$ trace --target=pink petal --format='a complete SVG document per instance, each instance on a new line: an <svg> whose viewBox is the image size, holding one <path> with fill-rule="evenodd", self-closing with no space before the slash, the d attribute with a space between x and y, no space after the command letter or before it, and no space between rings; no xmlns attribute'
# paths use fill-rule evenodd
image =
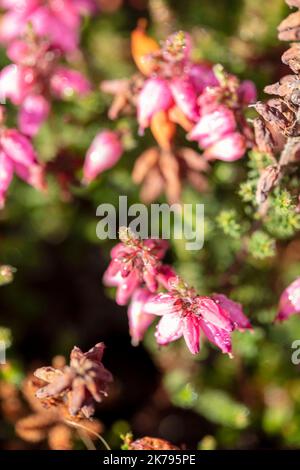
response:
<svg viewBox="0 0 300 470"><path fill-rule="evenodd" d="M197 95L196 90L192 82L186 77L177 77L172 79L170 83L170 87L174 100L177 105L186 116L186 117L192 121L197 121L199 118L199 111L197 103Z"/></svg>
<svg viewBox="0 0 300 470"><path fill-rule="evenodd" d="M86 155L83 170L83 181L87 184L94 180L99 174L108 169L113 167L118 161L122 155L123 151L123 147L118 134L115 132L106 130L99 133L94 139Z"/></svg>
<svg viewBox="0 0 300 470"><path fill-rule="evenodd" d="M150 78L145 82L143 87L138 97L137 104L138 116L138 120L141 130L149 126L151 119L153 115L162 110L166 110L170 108L173 104L173 100L171 92L168 84L166 80L159 78Z"/></svg>
<svg viewBox="0 0 300 470"><path fill-rule="evenodd" d="M183 327L183 335L186 343L189 349L192 354L195 354L199 353L200 347L200 327L199 320L197 319L193 316L187 316L182 319Z"/></svg>
<svg viewBox="0 0 300 470"><path fill-rule="evenodd" d="M246 142L244 137L238 132L233 133L229 134L214 144L205 151L205 156L210 159L217 159L230 162L235 161L243 157L245 153L246 149Z"/></svg>
<svg viewBox="0 0 300 470"><path fill-rule="evenodd" d="M181 337L183 332L182 323L181 317L176 314L170 314L168 315L164 315L160 320L156 328L155 336L158 344L161 345L166 345L171 342L176 340Z"/></svg>
<svg viewBox="0 0 300 470"><path fill-rule="evenodd" d="M30 140L15 129L8 129L4 131L0 139L1 146L6 154L10 158L15 162L27 166L29 166L36 162L36 155Z"/></svg>
<svg viewBox="0 0 300 470"><path fill-rule="evenodd" d="M2 151L0 151L0 208L3 208L5 204L6 193L9 187L13 177L13 165L11 161L6 154Z"/></svg>
<svg viewBox="0 0 300 470"><path fill-rule="evenodd" d="M175 314L179 315L181 312L181 306L175 304L175 300L173 294L163 293L159 293L151 298L144 307L144 312L157 315L171 315Z"/></svg>
<svg viewBox="0 0 300 470"><path fill-rule="evenodd" d="M72 96L77 93L79 95L84 95L88 93L91 89L89 81L79 72L70 69L66 67L59 67L52 76L50 83L52 91L58 98L64 98Z"/></svg>
<svg viewBox="0 0 300 470"><path fill-rule="evenodd" d="M34 163L28 166L22 165L24 164L14 162L14 169L17 175L28 184L40 191L44 191L46 188L45 173L44 168L36 163Z"/></svg>
<svg viewBox="0 0 300 470"><path fill-rule="evenodd" d="M132 340L133 345L138 345L143 338L146 331L155 318L155 315L151 315L144 312L144 305L149 299L152 295L146 288L140 288L135 290L132 296L131 302L128 309L129 327L130 333Z"/></svg>
<svg viewBox="0 0 300 470"><path fill-rule="evenodd" d="M198 296L195 300L198 307L198 312L201 316L204 322L209 322L219 328L225 329L227 331L231 331L234 329L234 325L230 319L228 314L221 309L215 301L208 297Z"/></svg>
<svg viewBox="0 0 300 470"><path fill-rule="evenodd" d="M225 135L234 131L236 127L236 122L235 117L232 111L225 106L221 105L211 113L202 116L196 125L192 130L189 135L190 140L195 140L199 141L199 145L205 148L221 139Z"/></svg>
<svg viewBox="0 0 300 470"><path fill-rule="evenodd" d="M19 118L19 127L22 132L27 135L31 137L37 134L41 126L47 118L50 110L50 106L48 101L41 95L30 95L25 98L20 109Z"/></svg>
<svg viewBox="0 0 300 470"><path fill-rule="evenodd" d="M252 329L250 322L246 316L243 312L241 304L233 301L224 295L222 294L213 294L212 299L220 306L222 310L226 311L237 328L242 330L247 329Z"/></svg>
<svg viewBox="0 0 300 470"><path fill-rule="evenodd" d="M241 83L241 84L238 90L239 99L241 100L243 104L247 105L251 103L255 103L257 100L257 92L255 84L251 81L250 80L246 80Z"/></svg>
<svg viewBox="0 0 300 470"><path fill-rule="evenodd" d="M123 277L121 282L119 283L117 287L116 298L116 303L119 305L126 305L128 302L133 293L140 284L140 279L138 271L137 272L134 268L129 274L127 277Z"/></svg>
<svg viewBox="0 0 300 470"><path fill-rule="evenodd" d="M200 320L200 324L201 328L208 339L211 342L220 348L222 352L231 355L232 347L230 334L223 329L217 327L211 323Z"/></svg>
<svg viewBox="0 0 300 470"><path fill-rule="evenodd" d="M285 320L292 315L300 312L300 278L298 278L290 284L283 292L280 298L279 305L279 311L276 317L276 320L279 321Z"/></svg>

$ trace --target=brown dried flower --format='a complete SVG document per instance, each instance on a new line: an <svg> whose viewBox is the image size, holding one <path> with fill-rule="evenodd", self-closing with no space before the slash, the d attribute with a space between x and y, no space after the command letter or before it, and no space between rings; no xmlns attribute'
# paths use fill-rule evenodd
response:
<svg viewBox="0 0 300 470"><path fill-rule="evenodd" d="M131 450L180 450L180 448L170 443L169 441L162 439L147 436L133 441L131 441L129 437L126 443L128 445L128 449Z"/></svg>
<svg viewBox="0 0 300 470"><path fill-rule="evenodd" d="M42 386L43 382L39 379L30 375L25 380L22 385L22 391L25 398L33 413L21 418L16 421L15 428L17 435L25 441L32 443L38 443L47 440L49 448L53 450L69 450L73 448L73 440L78 419L70 416L63 400L49 398L51 399L40 400L36 398L36 391ZM80 424L86 431L90 439L95 439L94 432L98 433L102 431L102 424L97 420L89 421L91 420L81 419ZM61 359L57 361L54 357L54 361L62 366Z"/></svg>
<svg viewBox="0 0 300 470"><path fill-rule="evenodd" d="M83 353L78 347L74 347L70 356L70 366L66 366L62 369L56 369L52 367L43 367L35 371L34 375L48 384L37 391L36 395L39 399L60 398L66 398L69 411L72 416L81 415L87 418L91 417L95 410L94 401L101 402L103 397L107 395L107 388L112 379L111 373L105 369L101 361L105 347L103 343L99 343L87 352Z"/></svg>
<svg viewBox="0 0 300 470"><path fill-rule="evenodd" d="M208 190L207 180L203 173L209 171L209 165L203 157L193 150L189 148L179 148L176 152L159 149L158 147L152 147L141 154L136 161L134 167L132 176L133 180L136 184L142 184L140 196L142 201L149 203L158 198L160 194L164 191L170 204L180 202L182 187L182 181L186 179L192 184L195 189L201 192Z"/></svg>

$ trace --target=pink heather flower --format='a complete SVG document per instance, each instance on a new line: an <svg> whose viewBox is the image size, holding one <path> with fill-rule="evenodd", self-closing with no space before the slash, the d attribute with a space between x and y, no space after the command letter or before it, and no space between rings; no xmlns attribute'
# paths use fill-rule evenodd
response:
<svg viewBox="0 0 300 470"><path fill-rule="evenodd" d="M213 294L211 297L222 309L228 313L231 319L235 326L235 328L242 331L246 329L253 329L249 320L243 312L242 305L239 303L233 301L224 295L222 294Z"/></svg>
<svg viewBox="0 0 300 470"><path fill-rule="evenodd" d="M200 94L204 91L206 87L214 87L220 85L217 79L211 66L204 64L192 64L188 70L188 75L193 84L195 88L197 93Z"/></svg>
<svg viewBox="0 0 300 470"><path fill-rule="evenodd" d="M13 164L11 161L3 151L0 151L0 208L4 207L6 197L6 193L9 187L13 177Z"/></svg>
<svg viewBox="0 0 300 470"><path fill-rule="evenodd" d="M37 163L35 153L31 143L25 136L15 129L7 129L3 128L0 134L0 206L3 207L5 202L6 193L12 179L14 172L22 179L35 188L41 190L45 189L45 185L43 168ZM3 115L1 118L1 124L3 120Z"/></svg>
<svg viewBox="0 0 300 470"><path fill-rule="evenodd" d="M152 117L158 112L162 110L167 110L174 104L171 92L167 81L163 79L159 78L149 78L145 83L138 97L137 107L138 115L138 120L140 127L141 131L148 127L150 123Z"/></svg>
<svg viewBox="0 0 300 470"><path fill-rule="evenodd" d="M52 91L56 96L60 98L69 97L76 93L79 95L83 95L87 94L90 90L90 83L80 72L63 67L59 67L53 74L51 78L50 84Z"/></svg>
<svg viewBox="0 0 300 470"><path fill-rule="evenodd" d="M157 290L158 284L157 274L160 266L160 261L166 252L168 245L165 240L140 240L130 231L124 227L120 229L120 238L122 242L118 244L112 249L111 254L112 261L104 274L103 280L105 285L117 287L116 298L116 302L120 305L126 305L136 289L145 283L149 291L153 293Z"/></svg>
<svg viewBox="0 0 300 470"><path fill-rule="evenodd" d="M83 169L83 181L87 184L94 180L99 174L115 165L120 158L123 152L123 147L119 135L115 132L106 130L97 134L87 152Z"/></svg>
<svg viewBox="0 0 300 470"><path fill-rule="evenodd" d="M235 161L243 157L245 153L246 149L246 143L245 139L243 135L237 132L232 133L227 135L207 149L204 154L206 158L213 159L217 159L229 162Z"/></svg>
<svg viewBox="0 0 300 470"><path fill-rule="evenodd" d="M41 126L47 118L50 111L50 106L48 101L41 95L28 95L24 100L20 109L19 116L19 127L21 132L31 137L37 134Z"/></svg>
<svg viewBox="0 0 300 470"><path fill-rule="evenodd" d="M200 349L200 335L201 329L207 335L208 339L218 345L223 352L230 353L231 349L230 333L234 330L234 324L231 319L228 312L210 297L196 295L195 291L189 288L178 277L170 282L171 291L168 293L161 293L154 296L144 305L144 312L162 316L156 331L156 337L158 344L165 345L183 336L189 349L192 354L197 354Z"/></svg>
<svg viewBox="0 0 300 470"><path fill-rule="evenodd" d="M15 129L7 129L2 132L0 139L0 144L2 149L9 158L15 162L21 164L25 166L30 166L36 162L36 155L32 145L28 138Z"/></svg>
<svg viewBox="0 0 300 470"><path fill-rule="evenodd" d="M234 114L230 109L223 105L219 105L214 111L208 114L203 115L195 126L192 130L189 135L189 139L198 141L200 146L205 148L213 144L221 139L226 135L233 132L236 128L236 122Z"/></svg>
<svg viewBox="0 0 300 470"><path fill-rule="evenodd" d="M7 98L11 100L13 104L20 105L27 94L33 86L35 81L34 73L32 69L28 67L22 67L14 64L10 64L0 71L0 97L2 101L7 99Z"/></svg>
<svg viewBox="0 0 300 470"><path fill-rule="evenodd" d="M248 80L244 80L241 84L238 89L238 96L241 102L245 105L252 104L250 103L255 103L257 100L257 91L255 85L252 81Z"/></svg>
<svg viewBox="0 0 300 470"><path fill-rule="evenodd" d="M199 118L199 112L197 102L197 95L196 90L192 82L186 77L175 77L170 82L170 87L174 100L177 105L190 121L197 121Z"/></svg>
<svg viewBox="0 0 300 470"><path fill-rule="evenodd" d="M282 321L288 319L292 315L300 313L300 278L298 278L290 284L283 292L280 298L279 305L279 310L275 320L278 321Z"/></svg>
<svg viewBox="0 0 300 470"><path fill-rule="evenodd" d="M135 347L142 340L146 331L150 325L157 316L145 313L144 312L144 306L147 302L153 295L148 289L144 288L137 288L133 293L131 301L128 309L129 329L132 340L132 343Z"/></svg>

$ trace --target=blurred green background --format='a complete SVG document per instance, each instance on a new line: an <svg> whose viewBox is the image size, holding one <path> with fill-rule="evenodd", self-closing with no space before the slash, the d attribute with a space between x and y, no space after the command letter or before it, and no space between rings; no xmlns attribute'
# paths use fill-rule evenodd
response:
<svg viewBox="0 0 300 470"><path fill-rule="evenodd" d="M35 140L40 159L49 165L48 193L42 195L16 179L10 190L6 207L0 214L1 233L0 262L17 268L13 283L0 288L0 338L11 344L6 354L11 366L0 369L0 377L19 385L26 373L39 364L49 364L55 354L68 355L74 344L86 350L99 341L105 341L107 348L103 362L116 378L109 399L99 407L97 415L105 426L105 437L115 449L121 446L120 434L132 431L136 437L146 435L166 438L177 444L200 449L229 448L300 448L300 367L291 363L291 343L300 337L300 319L296 317L281 325L272 324L281 290L300 273L300 257L299 220L287 221L286 199L282 203L282 211L251 237L249 254L240 263L241 237L250 228L253 212L243 189L243 198L239 197L240 184L247 179L249 159L233 164L215 163L209 178L211 191L204 196L187 187L184 192L184 202L205 203L205 246L199 253L187 252L182 242L172 241L168 257L182 275L202 293L220 291L243 303L255 328L254 334L234 332L234 360L230 359L205 342L198 357L191 356L182 340L159 350L153 338L153 328L148 332L143 345L133 349L128 333L126 309L115 305L113 293L103 289L101 277L109 261L109 251L114 242L102 242L96 238L96 207L103 202L118 204L118 195L127 195L130 202L138 202L138 188L132 184L130 174L135 158L154 141L149 132L142 138L137 137L137 126L134 118L122 118L116 123L110 123L105 115L111 98L99 92L100 80L128 76L136 70L129 54L130 33L140 16L149 18L151 34L161 40L172 30L180 28L189 31L194 39L194 58L222 64L230 71L255 82L262 98L263 87L288 72L279 61L285 46L276 39L276 27L288 10L283 0L201 0L171 1L156 0L100 1L102 13L85 21L82 33L82 54L73 64L87 73L94 85L94 92L85 99L55 104L50 118ZM95 134L104 127L128 129L128 148L117 166L100 177L88 189L80 186L80 171L86 149ZM21 441L15 435L13 425L3 416L0 420L0 440L3 448L45 448L45 442L34 447ZM0 67L9 63L2 48L0 56ZM11 107L9 117L14 124L15 110ZM252 155L252 169L257 163Z"/></svg>

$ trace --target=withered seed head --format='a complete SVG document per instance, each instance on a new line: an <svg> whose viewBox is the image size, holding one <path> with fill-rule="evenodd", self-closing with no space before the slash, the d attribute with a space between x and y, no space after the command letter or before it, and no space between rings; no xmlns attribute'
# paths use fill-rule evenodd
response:
<svg viewBox="0 0 300 470"><path fill-rule="evenodd" d="M103 397L107 395L108 384L112 381L112 376L110 372L105 369L101 361L103 355L104 347L104 343L99 343L87 352L83 353L78 347L74 347L70 356L70 365L66 366L62 369L56 369L52 367L43 367L35 371L34 375L49 384L44 387L39 389L36 393L37 398L42 399L53 397L62 396L67 400L69 412L73 416L80 414L88 418L92 416L95 409L94 402L101 402Z"/></svg>

